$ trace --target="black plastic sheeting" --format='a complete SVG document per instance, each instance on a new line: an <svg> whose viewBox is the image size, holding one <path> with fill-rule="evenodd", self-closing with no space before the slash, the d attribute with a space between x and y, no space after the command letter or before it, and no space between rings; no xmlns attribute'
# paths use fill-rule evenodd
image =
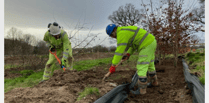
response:
<svg viewBox="0 0 209 103"><path fill-rule="evenodd" d="M188 86L188 88L192 91L192 95L193 103L205 103L205 86L203 85L202 84L199 80L199 78L198 78L194 75L190 74L188 65L187 64L184 59L182 59L183 69L184 67L183 72L184 70L185 81L187 82Z"/></svg>
<svg viewBox="0 0 209 103"><path fill-rule="evenodd" d="M94 103L123 103L128 96L129 92L130 92L136 95L140 94L139 89L138 87L138 89L134 91L133 89L138 80L138 78L139 78L137 73L135 73L135 74L132 78L132 82L130 83L123 84L116 87L106 94L95 101ZM147 83L148 86L151 86L151 83Z"/></svg>
<svg viewBox="0 0 209 103"><path fill-rule="evenodd" d="M123 103L128 96L129 92L131 92L136 95L140 94L139 89L139 88L135 91L132 90L137 82L138 78L138 76L136 72L132 79L132 81L133 82L120 85L113 89L109 92L95 101L94 103ZM193 101L193 103L205 103L205 89L204 85L202 85L198 78L194 75L190 74L188 66L185 61L186 60L182 59L183 68L185 78L185 82L188 84L188 88L192 91ZM147 83L148 87L152 86L151 85L151 83Z"/></svg>

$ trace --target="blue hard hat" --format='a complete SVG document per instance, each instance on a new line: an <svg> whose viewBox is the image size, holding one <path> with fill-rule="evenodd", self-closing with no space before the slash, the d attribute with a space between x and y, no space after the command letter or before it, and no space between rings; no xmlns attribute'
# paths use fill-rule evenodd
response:
<svg viewBox="0 0 209 103"><path fill-rule="evenodd" d="M106 28L106 33L110 36L116 26L115 24L109 24Z"/></svg>

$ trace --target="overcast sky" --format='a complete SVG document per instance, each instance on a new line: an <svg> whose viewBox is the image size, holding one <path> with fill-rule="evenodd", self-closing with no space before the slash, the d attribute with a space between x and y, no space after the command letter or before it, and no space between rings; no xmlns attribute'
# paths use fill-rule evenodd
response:
<svg viewBox="0 0 209 103"><path fill-rule="evenodd" d="M90 28L88 29L84 29L79 32L79 35L85 35L90 31L88 30L93 26L91 33L98 34L96 33L101 33L99 37L102 41L105 37L107 37L105 30L107 25L111 23L110 19L109 21L108 18L109 14L110 15L120 7L118 6L125 6L126 3L130 3L134 4L137 9L143 8L141 6L141 0L5 0L4 3L4 22L5 32L4 30L5 36L7 32L11 27L15 27L19 29L25 33L29 33L36 36L38 39L42 40L45 32L46 32L48 23L54 22L55 21L65 28L63 29L69 30L74 28L76 24L80 19L80 24L87 23L84 27ZM189 5L198 6L198 2L195 0L186 0L186 5ZM110 39L106 39L102 44L106 46L110 45L108 41ZM155 0L154 5L156 8L158 5L158 0ZM142 0L145 2L143 3L148 3L147 0ZM83 36L76 36L80 38Z"/></svg>

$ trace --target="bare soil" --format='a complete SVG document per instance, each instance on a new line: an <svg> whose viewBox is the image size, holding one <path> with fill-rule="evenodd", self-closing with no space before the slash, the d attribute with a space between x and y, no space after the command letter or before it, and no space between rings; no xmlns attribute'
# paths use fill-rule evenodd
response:
<svg viewBox="0 0 209 103"><path fill-rule="evenodd" d="M82 71L67 71L63 72L59 70L56 70L53 77L47 81L39 84L32 88L17 88L5 93L5 98L4 96L5 103L93 103L97 99L105 94L115 87L110 84L113 83L119 85L125 82L130 82L132 77L137 69L134 67L136 63L132 63L128 64L128 65L124 63L124 65L117 68L116 72L109 77L105 82L102 82L102 78L109 70L103 68L108 68L111 64L101 67L96 67L90 70ZM124 103L192 103L192 98L191 94L188 89L185 88L186 84L184 80L183 68L181 60L178 63L178 68L173 68L173 58L163 63L165 65L156 65L157 74L160 87L147 88L147 94L143 95L134 95L130 93L128 97ZM79 101L76 101L79 95L79 92L83 92L84 88L89 86L92 87L98 87L100 94L98 96L94 94L86 96L86 97Z"/></svg>

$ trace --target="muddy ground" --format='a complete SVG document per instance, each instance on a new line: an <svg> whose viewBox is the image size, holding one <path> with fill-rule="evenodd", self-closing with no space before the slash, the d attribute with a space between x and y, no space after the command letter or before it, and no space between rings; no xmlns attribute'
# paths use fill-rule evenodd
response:
<svg viewBox="0 0 209 103"><path fill-rule="evenodd" d="M53 77L47 81L37 85L32 88L17 88L5 93L5 98L4 96L5 103L93 103L97 99L105 94L109 91L115 87L109 83L114 83L119 85L125 82L130 82L132 77L137 69L133 66L137 63L123 63L123 66L119 66L114 74L112 75L104 82L101 81L103 77L109 70L103 68L108 68L111 64L104 66L96 67L90 70L82 71L69 71L63 72L56 70ZM181 60L178 64L178 68L173 68L173 58L165 61L162 65L156 64L156 68L159 82L160 83L160 87L147 88L147 94L143 95L134 95L130 93L128 97L124 103L192 103L192 97L189 90L186 88L186 84L184 80L183 68ZM76 101L79 95L79 92L82 92L86 86L96 87L99 89L100 95L89 95L81 100L80 101Z"/></svg>

